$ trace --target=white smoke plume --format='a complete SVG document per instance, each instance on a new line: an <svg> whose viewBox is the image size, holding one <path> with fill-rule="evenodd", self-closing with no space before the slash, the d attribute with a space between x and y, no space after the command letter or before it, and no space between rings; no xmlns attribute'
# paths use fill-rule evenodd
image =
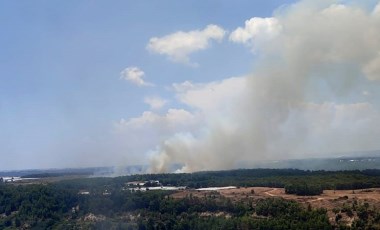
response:
<svg viewBox="0 0 380 230"><path fill-rule="evenodd" d="M190 131L184 130L163 141L151 155L151 172L167 172L171 163L183 163L182 173L200 170L227 169L236 167L242 162L253 162L261 160L284 159L295 157L316 156L320 154L349 151L379 149L380 123L380 97L379 93L380 67L380 3L371 10L352 3L340 4L335 1L302 1L295 4L278 9L271 19L261 20L257 18L246 22L245 27L240 27L231 34L230 40L250 46L257 57L253 73L248 76L227 79L223 81L204 84L195 84L188 82L174 85L178 99L204 120ZM274 31L270 28L262 28L266 26L276 26L275 32L268 37L268 31ZM261 22L258 29L253 30L256 22ZM259 47L254 41L259 38ZM260 31L265 32L264 36L260 36ZM364 90L368 95L363 95Z"/></svg>

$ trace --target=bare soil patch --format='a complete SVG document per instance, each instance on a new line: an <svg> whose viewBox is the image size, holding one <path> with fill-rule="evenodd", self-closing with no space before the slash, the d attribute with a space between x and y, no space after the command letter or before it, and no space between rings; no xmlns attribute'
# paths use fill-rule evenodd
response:
<svg viewBox="0 0 380 230"><path fill-rule="evenodd" d="M216 197L221 196L232 199L234 201L238 201L244 199L259 199L273 197L281 197L289 200L293 200L305 205L310 205L316 208L326 208L327 210L331 210L336 207L340 207L345 203L351 203L355 201L361 203L366 202L379 208L380 208L380 188L376 188L355 190L324 190L323 194L315 196L299 196L290 194L286 194L284 188L255 187L242 187L233 189L214 191L204 191L188 190L180 191L171 195L174 198L184 198L189 196L198 197L207 197L212 196Z"/></svg>

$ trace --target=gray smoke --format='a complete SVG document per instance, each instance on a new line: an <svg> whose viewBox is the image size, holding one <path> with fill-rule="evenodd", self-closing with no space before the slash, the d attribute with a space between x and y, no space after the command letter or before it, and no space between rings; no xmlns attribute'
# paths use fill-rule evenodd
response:
<svg viewBox="0 0 380 230"><path fill-rule="evenodd" d="M303 1L277 10L273 17L264 19L256 18L247 21L245 26L232 32L229 39L233 42L240 43L250 48L256 57L252 74L248 76L232 78L219 82L195 85L187 82L179 85L174 85L179 100L193 109L193 113L200 117L195 130L178 132L165 140L161 144L151 155L151 172L167 172L171 164L178 163L185 165L180 171L187 172L201 170L228 169L236 167L243 162L253 162L263 160L318 156L334 152L380 149L378 138L380 134L379 92L380 68L380 3L369 10L352 2L345 5L339 4L335 1Z"/></svg>

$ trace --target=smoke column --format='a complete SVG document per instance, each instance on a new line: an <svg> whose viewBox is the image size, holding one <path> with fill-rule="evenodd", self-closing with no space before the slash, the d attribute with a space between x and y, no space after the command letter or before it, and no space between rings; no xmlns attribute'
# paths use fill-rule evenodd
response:
<svg viewBox="0 0 380 230"><path fill-rule="evenodd" d="M200 170L227 169L236 167L242 162L252 162L264 160L278 160L299 157L308 157L337 152L379 149L378 138L380 134L379 91L380 69L380 3L372 9L366 9L353 3L339 4L335 1L302 1L295 4L278 9L271 18L254 18L246 21L245 26L237 29L230 34L230 41L242 44L250 48L256 57L252 74L247 76L231 78L223 81L200 85L185 83L174 86L179 100L191 107L196 115L201 118L196 129L177 133L164 141L151 154L151 172L168 172L171 163L179 163L184 165L180 172L190 172Z"/></svg>

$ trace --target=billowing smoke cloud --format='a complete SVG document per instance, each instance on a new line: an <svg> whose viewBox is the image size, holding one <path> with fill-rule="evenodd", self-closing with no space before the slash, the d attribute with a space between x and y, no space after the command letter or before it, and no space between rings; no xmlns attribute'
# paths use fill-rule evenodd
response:
<svg viewBox="0 0 380 230"><path fill-rule="evenodd" d="M171 163L180 163L184 165L181 171L188 172L199 170L225 169L237 167L243 162L252 162L264 160L314 156L321 154L349 151L379 149L380 121L379 103L380 57L380 2L375 8L368 10L352 4L348 5L335 4L336 1L303 1L296 4L279 9L272 18L264 19L255 18L247 21L244 27L240 27L231 33L230 40L251 47L256 57L254 72L250 76L232 78L206 84L195 84L188 82L173 85L179 101L190 107L189 111L202 118L191 131L183 129L163 141L151 154L151 172L167 172Z"/></svg>

